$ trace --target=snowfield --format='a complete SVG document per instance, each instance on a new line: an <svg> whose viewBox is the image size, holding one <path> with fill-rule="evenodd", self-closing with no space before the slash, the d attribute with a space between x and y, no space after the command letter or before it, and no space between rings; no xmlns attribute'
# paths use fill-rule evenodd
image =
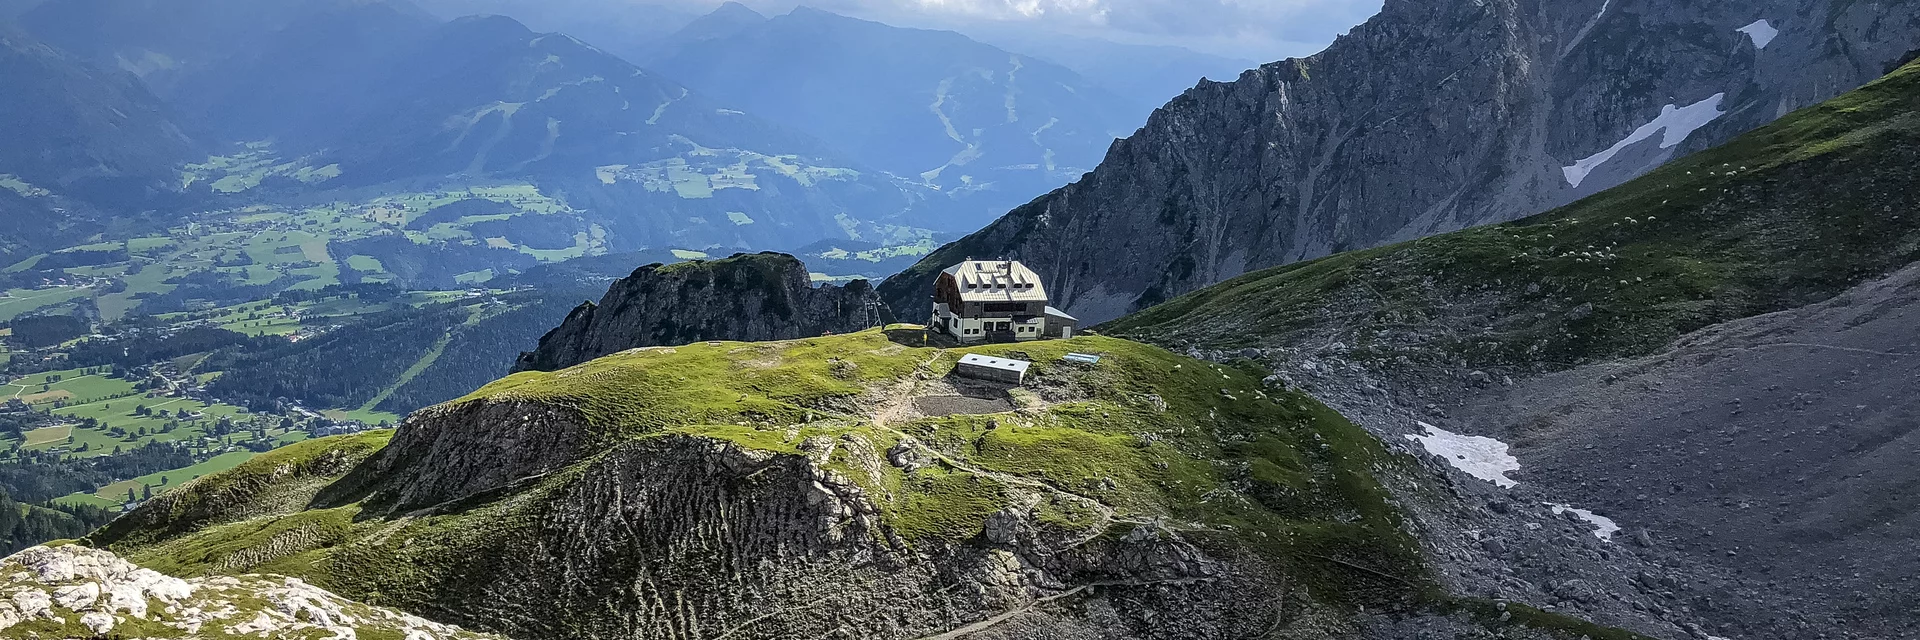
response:
<svg viewBox="0 0 1920 640"><path fill-rule="evenodd" d="M1660 115L1608 149L1563 168L1566 179L1570 185L1577 188L1593 170L1610 160L1616 155L1630 146L1650 138L1656 133L1663 133L1660 149L1670 149L1682 143L1695 131L1707 125L1725 113L1721 108L1726 95L1723 91L1686 107L1669 104L1664 106Z"/></svg>
<svg viewBox="0 0 1920 640"><path fill-rule="evenodd" d="M1426 431L1426 435L1405 435L1406 439L1421 443L1428 453L1445 458L1449 464L1474 477L1491 482L1503 488L1516 486L1518 482L1504 476L1506 472L1520 470L1520 465L1517 459L1508 453L1509 445L1496 439L1476 436L1457 434L1424 422L1416 422Z"/></svg>

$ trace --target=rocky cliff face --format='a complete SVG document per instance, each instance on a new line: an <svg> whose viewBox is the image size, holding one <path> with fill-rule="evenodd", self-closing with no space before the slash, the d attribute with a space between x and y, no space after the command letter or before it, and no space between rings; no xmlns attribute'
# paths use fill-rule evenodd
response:
<svg viewBox="0 0 1920 640"><path fill-rule="evenodd" d="M1097 170L937 253L881 287L889 302L918 301L939 268L970 256L1018 258L1044 274L1059 306L1089 322L1104 321L1248 271L1528 215L1601 191L1661 164L1872 80L1920 43L1920 8L1909 2L1622 0L1438 2L1390 0L1380 14L1314 57L1268 64L1230 83L1203 83L1159 110L1137 134L1116 144Z"/></svg>
<svg viewBox="0 0 1920 640"><path fill-rule="evenodd" d="M553 371L627 349L710 340L764 341L853 332L880 324L885 312L872 286L862 279L843 286L812 286L806 266L791 256L773 253L742 254L723 260L645 266L611 286L599 304L585 303L573 311L561 325L542 337L536 351L523 353L514 371Z"/></svg>

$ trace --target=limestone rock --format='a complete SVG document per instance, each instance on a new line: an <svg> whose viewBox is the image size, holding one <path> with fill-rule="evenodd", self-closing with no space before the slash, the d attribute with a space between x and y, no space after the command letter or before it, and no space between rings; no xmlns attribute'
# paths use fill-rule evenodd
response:
<svg viewBox="0 0 1920 640"><path fill-rule="evenodd" d="M857 331L879 325L887 315L872 285L861 279L842 286L813 287L807 267L792 256L777 253L739 254L725 260L642 266L627 278L615 282L598 304L583 303L559 326L541 338L537 350L521 354L514 371L555 371L625 350L650 346L687 344L707 340L763 341L789 339Z"/></svg>
<svg viewBox="0 0 1920 640"><path fill-rule="evenodd" d="M410 615L350 601L296 579L260 575L180 579L134 565L108 551L76 545L31 548L0 561L0 593L11 593L10 603L0 603L0 631L12 630L7 637L52 633L64 624L77 624L104 638L132 618L176 629L185 637L198 636L204 627L230 634L269 637L403 637L412 640L466 640L490 637ZM161 610L149 610L149 602L161 605Z"/></svg>

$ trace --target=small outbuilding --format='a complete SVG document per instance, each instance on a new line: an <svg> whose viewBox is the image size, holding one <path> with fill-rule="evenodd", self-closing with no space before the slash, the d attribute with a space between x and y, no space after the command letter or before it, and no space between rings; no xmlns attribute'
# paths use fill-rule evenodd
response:
<svg viewBox="0 0 1920 640"><path fill-rule="evenodd" d="M1078 319L1054 307L1048 305L1045 309L1045 319L1044 334L1047 338L1060 339L1070 339L1074 337L1078 326Z"/></svg>
<svg viewBox="0 0 1920 640"><path fill-rule="evenodd" d="M1032 363L1026 361L998 358L973 354L966 354L960 360L955 371L959 376L1010 384L1023 384L1025 375Z"/></svg>

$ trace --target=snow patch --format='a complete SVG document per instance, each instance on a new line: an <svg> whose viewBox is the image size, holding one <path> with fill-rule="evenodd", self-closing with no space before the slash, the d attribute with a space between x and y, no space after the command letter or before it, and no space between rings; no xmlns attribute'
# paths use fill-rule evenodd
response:
<svg viewBox="0 0 1920 640"><path fill-rule="evenodd" d="M1777 29L1770 24L1768 20L1760 19L1736 31L1749 35L1756 49L1764 49L1779 33Z"/></svg>
<svg viewBox="0 0 1920 640"><path fill-rule="evenodd" d="M1726 93L1717 93L1694 104L1683 107L1670 104L1664 106L1660 115L1608 149L1563 168L1564 175L1570 185L1577 188L1594 169L1603 164L1629 146L1650 138L1657 132L1664 132L1660 148L1669 149L1682 143L1696 130L1708 124L1725 113L1721 108Z"/></svg>
<svg viewBox="0 0 1920 640"><path fill-rule="evenodd" d="M1518 459L1508 454L1509 445L1493 438L1457 434L1424 422L1416 422L1426 431L1426 435L1406 435L1407 440L1420 442L1429 454L1443 457L1454 467L1474 477L1491 482L1503 488L1516 486L1517 482L1506 477L1504 473L1521 469Z"/></svg>
<svg viewBox="0 0 1920 640"><path fill-rule="evenodd" d="M1597 527L1593 534L1602 540L1611 541L1613 535L1622 529L1614 521L1606 517L1598 515L1590 511L1576 508L1563 504L1548 503L1554 514L1559 515L1570 512L1581 519Z"/></svg>
<svg viewBox="0 0 1920 640"><path fill-rule="evenodd" d="M1611 0L1605 0L1596 14L1585 23L1572 39L1564 46L1560 55L1563 58L1582 42L1592 30L1605 16L1610 6Z"/></svg>

